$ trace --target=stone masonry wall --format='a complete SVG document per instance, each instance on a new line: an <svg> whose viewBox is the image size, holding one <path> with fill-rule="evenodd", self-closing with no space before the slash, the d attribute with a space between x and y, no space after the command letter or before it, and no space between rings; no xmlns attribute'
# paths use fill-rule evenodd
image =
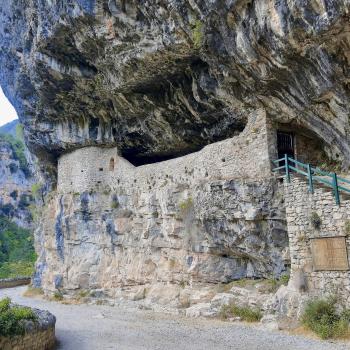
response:
<svg viewBox="0 0 350 350"><path fill-rule="evenodd" d="M59 193L78 192L99 188L115 188L121 184L137 186L142 190L147 191L149 187L162 186L170 177L172 182L189 184L189 183L219 179L259 179L271 177L271 169L268 144L267 142L268 130L264 112L259 111L250 117L246 128L239 136L209 145L200 151L189 155L158 163L135 167L126 160L118 156L118 148L86 147L61 156L58 163L58 189ZM112 157L116 163L113 171L109 171L109 163Z"/></svg>
<svg viewBox="0 0 350 350"><path fill-rule="evenodd" d="M293 177L290 184L285 182L285 201L291 260L291 281L299 275L301 270L306 278L306 285L308 292L312 295L336 295L348 306L350 306L350 271L314 271L311 249L311 239L318 237L329 237L346 236L346 244L348 252L350 248L350 240L349 233L347 229L347 222L350 218L350 200L346 198L342 198L340 207L336 205L331 189L326 189L316 185L314 194L309 193L307 183L301 179ZM315 212L321 220L319 229L314 228L311 217Z"/></svg>

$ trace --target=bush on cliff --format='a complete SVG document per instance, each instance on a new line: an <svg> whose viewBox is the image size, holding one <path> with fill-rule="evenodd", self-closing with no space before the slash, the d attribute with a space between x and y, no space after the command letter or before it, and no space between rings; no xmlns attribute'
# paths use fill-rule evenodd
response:
<svg viewBox="0 0 350 350"><path fill-rule="evenodd" d="M22 335L25 333L25 321L36 321L37 317L31 308L26 307L11 305L11 301L8 297L4 299L0 300L0 336L11 337L11 336Z"/></svg>

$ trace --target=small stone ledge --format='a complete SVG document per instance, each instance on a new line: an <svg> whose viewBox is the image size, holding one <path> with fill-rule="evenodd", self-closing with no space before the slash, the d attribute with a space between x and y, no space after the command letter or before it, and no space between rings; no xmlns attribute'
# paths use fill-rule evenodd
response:
<svg viewBox="0 0 350 350"><path fill-rule="evenodd" d="M5 337L0 337L0 350L47 350L54 349L56 341L55 336L55 329L56 317L50 313L51 312L35 309L32 310L37 316L38 320L35 322L31 321L27 321L25 325L25 333L23 336Z"/></svg>
<svg viewBox="0 0 350 350"><path fill-rule="evenodd" d="M11 288L24 285L29 285L31 281L31 278L29 277L16 277L18 278L0 279L0 289L9 288Z"/></svg>

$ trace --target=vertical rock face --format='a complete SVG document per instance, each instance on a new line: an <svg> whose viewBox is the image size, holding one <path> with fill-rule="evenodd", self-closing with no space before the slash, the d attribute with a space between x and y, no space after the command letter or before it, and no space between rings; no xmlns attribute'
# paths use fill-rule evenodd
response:
<svg viewBox="0 0 350 350"><path fill-rule="evenodd" d="M267 137L270 131L264 113L250 116L246 129L239 136L213 144L194 154L150 165L136 167L118 155L118 148L86 147L61 156L58 165L58 190L44 208L42 225L37 232L38 268L34 281L49 291L60 289L72 293L79 289L102 290L111 297L118 295L135 295L140 288L150 291L148 296L157 300L152 286L170 286L226 283L237 279L279 276L285 269L282 251L287 250L288 242L285 228L284 213L279 185L271 175Z"/></svg>
<svg viewBox="0 0 350 350"><path fill-rule="evenodd" d="M0 56L1 71L0 79L6 93L17 108L26 128L26 133L30 148L44 161L46 171L54 175L57 156L67 150L93 144L118 146L125 157L137 163L187 153L199 149L205 145L234 135L243 129L248 115L256 109L264 108L272 120L306 128L319 135L327 152L349 165L349 36L349 4L347 0L279 1L275 0L259 1L138 1L107 0L38 2L30 0L11 0L2 5L0 16L0 34L2 45Z"/></svg>
<svg viewBox="0 0 350 350"><path fill-rule="evenodd" d="M149 287L154 283L175 284L221 283L247 277L255 278L281 274L284 268L281 252L288 245L285 231L278 187L273 181L243 182L226 180L214 181L189 186L173 183L170 179L168 184L161 187L154 188L149 192L121 185L113 193L91 192L59 194L49 202L44 213L46 219L37 233L37 239L42 244L38 250L40 254L35 282L51 292L58 288L72 292L78 289L102 289L111 296L128 288Z"/></svg>
<svg viewBox="0 0 350 350"><path fill-rule="evenodd" d="M50 195L36 236L39 256L35 281L49 291L55 289L102 288L113 295L117 289L156 283L204 282L213 283L247 276L256 277L280 273L283 268L282 252L287 244L283 218L283 209L277 183L270 179L270 161L277 145L268 144L272 134L262 127L251 125L252 117L262 113L266 118L266 125L284 126L297 132L304 129L328 155L346 168L350 165L349 131L349 2L345 0L311 0L222 1L180 0L148 1L99 0L59 1L9 0L0 9L0 39L3 46L0 52L0 79L6 93L14 103L24 124L29 148L36 155L49 187L55 189L58 168L58 190ZM100 166L92 178L90 168L102 160L89 157L85 168L82 157L62 174L60 166L75 152L89 152L93 146L118 150L117 158L137 166L169 159L202 150L177 161L133 169L108 178L101 175L109 165ZM85 180L95 179L94 188L76 180L80 177ZM210 157L200 158L209 151Z"/></svg>

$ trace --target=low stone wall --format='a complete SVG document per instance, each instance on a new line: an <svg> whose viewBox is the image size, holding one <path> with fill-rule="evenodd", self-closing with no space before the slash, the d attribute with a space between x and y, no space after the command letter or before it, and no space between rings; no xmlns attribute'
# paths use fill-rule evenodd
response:
<svg viewBox="0 0 350 350"><path fill-rule="evenodd" d="M348 228L350 216L350 201L342 197L341 205L337 206L333 197L331 189L320 188L316 186L314 194L309 193L307 183L298 178L293 178L290 184L285 183L285 201L291 260L291 280L299 280L295 282L302 287L304 275L306 285L305 286L309 294L318 296L335 295L344 303L349 307L350 305L350 271L346 270L342 271L332 271L328 270L316 271L314 264L311 246L313 239L324 237L345 237L345 244L348 252L350 248L349 226ZM312 217L320 219L318 228L314 228Z"/></svg>
<svg viewBox="0 0 350 350"><path fill-rule="evenodd" d="M55 334L55 326L56 320L55 316L47 311L38 310L37 308L33 310L38 317L38 322L27 321L25 328L25 335L21 336L7 337L0 337L0 350L47 350L54 349L56 341Z"/></svg>
<svg viewBox="0 0 350 350"><path fill-rule="evenodd" d="M11 288L24 285L29 285L31 281L31 278L27 277L17 277L19 278L1 279L0 280L0 289L9 288Z"/></svg>

